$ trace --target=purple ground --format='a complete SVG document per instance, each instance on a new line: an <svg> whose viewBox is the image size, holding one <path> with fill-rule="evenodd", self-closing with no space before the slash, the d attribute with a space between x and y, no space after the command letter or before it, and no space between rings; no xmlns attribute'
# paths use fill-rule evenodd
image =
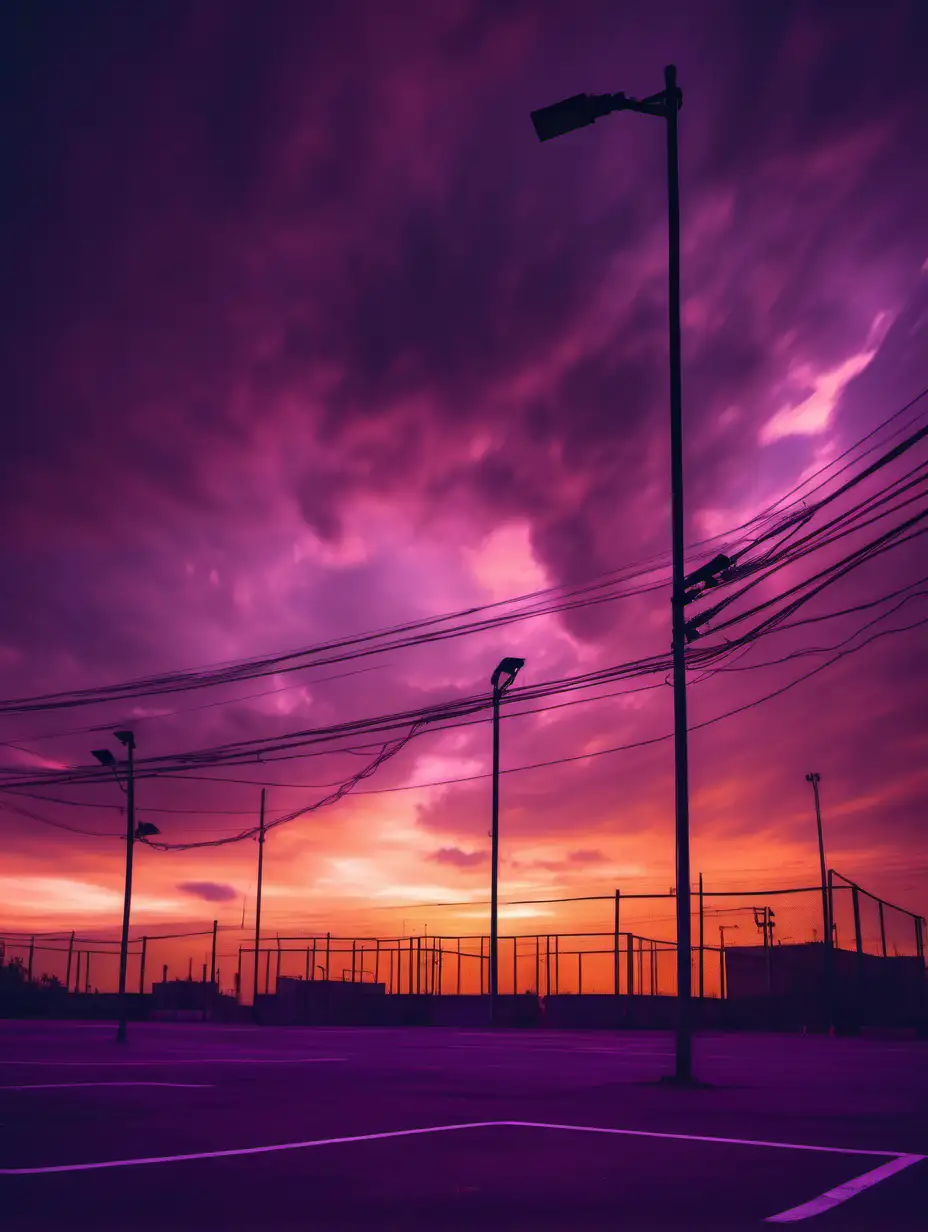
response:
<svg viewBox="0 0 928 1232"><path fill-rule="evenodd" d="M130 1043L119 1049L107 1024L0 1022L0 1204L5 1232L255 1229L455 1230L622 1230L761 1229L766 1218L798 1206L891 1161L893 1152L928 1155L928 1045L920 1042L710 1034L697 1039L696 1069L709 1088L679 1091L654 1081L671 1068L672 1039L657 1033L226 1027L197 1024L130 1024ZM919 1161L810 1219L821 1232L923 1228L928 1207L928 1161ZM166 1157L361 1136L362 1140L216 1158L173 1160ZM11 1174L11 1170L155 1158L155 1163L38 1174ZM780 1143L884 1152L874 1155L783 1149L756 1143ZM363 1135L466 1125L440 1132L363 1139ZM648 1131L631 1135L578 1131L569 1126ZM693 1140L692 1136L740 1140L722 1143Z"/></svg>

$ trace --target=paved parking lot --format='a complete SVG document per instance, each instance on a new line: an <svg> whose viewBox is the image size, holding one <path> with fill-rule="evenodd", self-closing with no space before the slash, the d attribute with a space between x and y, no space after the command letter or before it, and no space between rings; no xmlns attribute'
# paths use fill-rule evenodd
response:
<svg viewBox="0 0 928 1232"><path fill-rule="evenodd" d="M116 1047L109 1024L0 1023L0 1204L7 1230L116 1229L433 1229L649 1229L760 1229L768 1220L850 1232L924 1228L928 1197L928 1046L919 1042L712 1034L697 1038L696 1070L705 1087L682 1090L658 1082L672 1067L672 1038L660 1033L222 1027L199 1024L130 1024L130 1044Z"/></svg>

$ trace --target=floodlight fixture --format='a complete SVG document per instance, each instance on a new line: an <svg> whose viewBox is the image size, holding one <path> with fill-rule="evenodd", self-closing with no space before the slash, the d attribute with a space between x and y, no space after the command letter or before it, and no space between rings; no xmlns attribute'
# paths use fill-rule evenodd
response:
<svg viewBox="0 0 928 1232"><path fill-rule="evenodd" d="M491 683L495 693L502 694L511 686L520 670L524 667L525 660L517 657L504 657L495 670L491 679ZM508 677L501 683L501 677Z"/></svg>
<svg viewBox="0 0 928 1232"><path fill-rule="evenodd" d="M127 730L116 730L113 734L116 739L127 748L133 749L135 746L134 732Z"/></svg>
<svg viewBox="0 0 928 1232"><path fill-rule="evenodd" d="M146 822L139 822L135 831L136 838L143 839L161 834L159 828L152 823Z"/></svg>
<svg viewBox="0 0 928 1232"><path fill-rule="evenodd" d="M92 755L102 766L110 768L115 767L117 761L109 749L99 749L97 750L92 750Z"/></svg>

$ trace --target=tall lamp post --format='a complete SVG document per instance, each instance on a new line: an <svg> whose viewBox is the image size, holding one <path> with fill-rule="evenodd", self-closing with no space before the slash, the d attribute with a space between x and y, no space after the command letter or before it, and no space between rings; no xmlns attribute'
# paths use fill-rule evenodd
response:
<svg viewBox="0 0 928 1232"><path fill-rule="evenodd" d="M820 773L812 772L805 775L806 781L811 784L814 797L820 865L823 920L825 944L827 948L831 938L830 915L830 907L827 886L827 868L823 837L823 831L819 791Z"/></svg>
<svg viewBox="0 0 928 1232"><path fill-rule="evenodd" d="M127 750L127 771L125 792L127 797L126 865L123 916L120 956L118 993L119 999L119 1018L116 1037L116 1043L127 1043L127 1006L126 983L128 952L134 842L136 838L145 838L159 834L158 828L150 823L135 823L134 734L127 730L120 730L113 733L115 737ZM92 750L92 754L101 765L111 768L119 781L116 759L109 749Z"/></svg>
<svg viewBox="0 0 928 1232"><path fill-rule="evenodd" d="M493 754L492 787L491 862L491 892L489 978L491 1009L491 1025L498 1026L498 886L499 838L500 702L503 695L513 683L518 673L524 665L524 659L511 657L502 658L491 678L493 693Z"/></svg>
<svg viewBox="0 0 928 1232"><path fill-rule="evenodd" d="M593 123L599 118L618 111L636 111L666 120L669 267L669 370L671 469L672 587L671 597L675 762L676 910L677 944L677 1016L675 1081L686 1083L692 1081L692 1011L690 855L685 652L688 633L683 608L689 600L686 591L683 495L679 181L678 170L678 113L683 101L674 66L664 68L665 89L640 101L620 93L601 95L579 94L554 105L530 113L539 140L545 141Z"/></svg>

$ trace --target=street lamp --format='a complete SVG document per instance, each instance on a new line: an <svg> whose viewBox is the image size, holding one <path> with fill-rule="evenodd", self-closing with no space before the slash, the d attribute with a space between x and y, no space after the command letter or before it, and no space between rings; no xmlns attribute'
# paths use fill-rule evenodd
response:
<svg viewBox="0 0 928 1232"><path fill-rule="evenodd" d="M530 114L538 138L543 142L591 124L612 112L630 110L666 119L669 268L669 341L672 557L672 635L675 772L676 896L678 1018L677 1022L675 1081L692 1081L691 901L685 650L687 639L684 615L686 589L683 498L679 184L678 167L678 113L683 101L674 66L664 68L665 89L640 101L620 93L601 95L578 95Z"/></svg>
<svg viewBox="0 0 928 1232"><path fill-rule="evenodd" d="M118 994L119 998L119 1018L115 1042L123 1043L127 1042L127 1008L126 987L134 842L136 838L146 838L160 833L158 828L150 823L142 822L135 825L134 735L131 731L119 730L113 735L127 749L127 780L125 789L127 798L126 866L122 934L121 939ZM112 769L118 781L117 762L111 751L105 749L92 750L92 754L101 765Z"/></svg>
<svg viewBox="0 0 928 1232"><path fill-rule="evenodd" d="M491 892L489 977L491 1008L491 1025L498 1026L498 874L499 852L499 776L500 768L499 743L500 699L513 683L526 660L519 658L507 657L502 659L490 678L493 691L493 759L492 784L491 871Z"/></svg>
<svg viewBox="0 0 928 1232"><path fill-rule="evenodd" d="M828 898L827 881L827 868L823 837L823 831L819 792L820 774L814 772L805 774L806 781L811 784L813 790L819 852L824 933L826 947L831 936L831 929L829 925L830 915L830 906Z"/></svg>

